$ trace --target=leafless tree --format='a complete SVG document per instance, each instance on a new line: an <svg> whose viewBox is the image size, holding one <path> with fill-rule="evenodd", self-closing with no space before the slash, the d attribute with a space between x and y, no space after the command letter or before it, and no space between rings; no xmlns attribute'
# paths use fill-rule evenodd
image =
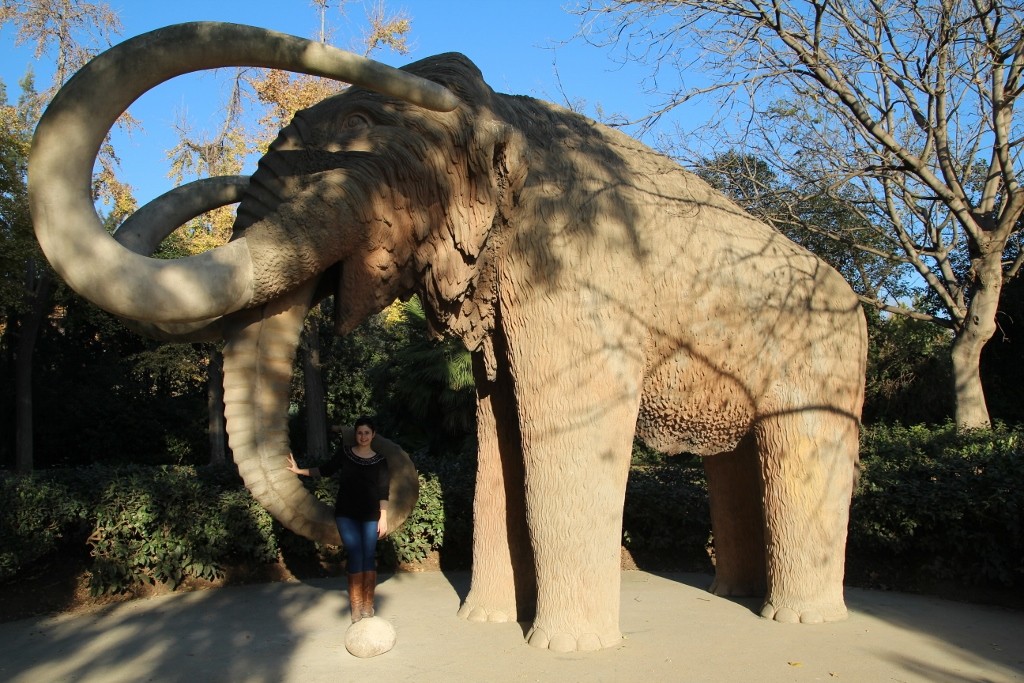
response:
<svg viewBox="0 0 1024 683"><path fill-rule="evenodd" d="M1024 5L1014 0L591 0L580 4L583 36L651 67L651 85L664 95L664 105L641 122L648 126L684 102L711 100L735 125L718 120L691 138L705 145L733 145L766 160L804 196L825 194L846 203L877 235L867 242L915 271L928 294L915 301L867 299L867 303L887 311L925 319L951 330L957 425L964 430L990 425L979 369L980 350L997 331L996 315L1002 286L1019 274L1024 256L1021 233L1024 192L1020 185L1024 131L1015 107L1024 85ZM857 242L850 234L833 234L836 239ZM707 74L708 82L692 81Z"/></svg>

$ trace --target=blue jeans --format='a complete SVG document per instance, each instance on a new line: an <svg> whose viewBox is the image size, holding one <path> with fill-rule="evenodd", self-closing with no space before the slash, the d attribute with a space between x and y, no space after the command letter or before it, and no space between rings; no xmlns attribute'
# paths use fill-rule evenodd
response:
<svg viewBox="0 0 1024 683"><path fill-rule="evenodd" d="M360 521L345 517L337 517L336 522L347 556L347 572L351 574L376 570L375 558L378 529L378 520Z"/></svg>

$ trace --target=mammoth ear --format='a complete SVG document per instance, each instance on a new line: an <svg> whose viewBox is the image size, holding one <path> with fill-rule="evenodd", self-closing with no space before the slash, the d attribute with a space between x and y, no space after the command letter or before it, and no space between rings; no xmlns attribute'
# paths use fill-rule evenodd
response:
<svg viewBox="0 0 1024 683"><path fill-rule="evenodd" d="M485 160L491 180L492 199L500 213L507 214L523 186L527 175L526 139L518 129L507 123L491 120L477 127L475 145Z"/></svg>
<svg viewBox="0 0 1024 683"><path fill-rule="evenodd" d="M493 226L510 216L527 176L528 166L525 138L519 130L506 123L490 119L478 120L468 141L466 186L455 188L452 201L447 208L447 230L442 230L436 237L453 240L450 244L436 243L421 251L424 256L422 267L430 272L425 293L425 307L432 312L439 330L443 328L461 338L468 348L475 348L481 335L493 326L493 311L486 303L487 297L472 296L472 292L491 285L479 281L481 258Z"/></svg>
<svg viewBox="0 0 1024 683"><path fill-rule="evenodd" d="M509 124L491 119L479 121L474 127L467 152L468 177L466 185L457 189L453 195L458 198L448 208L449 231L460 258L447 262L439 259L438 254L431 255L430 266L439 280L438 287L444 299L452 299L461 297L467 284L475 274L475 263L497 218L502 215L507 216L525 182L527 171L525 139L521 132Z"/></svg>

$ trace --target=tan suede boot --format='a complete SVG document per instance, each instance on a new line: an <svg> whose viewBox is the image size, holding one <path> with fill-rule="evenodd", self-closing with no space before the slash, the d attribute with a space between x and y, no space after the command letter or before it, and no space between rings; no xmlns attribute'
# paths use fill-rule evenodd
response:
<svg viewBox="0 0 1024 683"><path fill-rule="evenodd" d="M352 624L358 621L363 617L364 591L365 572L363 573L350 573L347 575L348 579L348 589Z"/></svg>
<svg viewBox="0 0 1024 683"><path fill-rule="evenodd" d="M376 571L368 571L363 573L363 585L361 609L361 616L365 618L373 617L375 612L374 607L374 602L377 573Z"/></svg>

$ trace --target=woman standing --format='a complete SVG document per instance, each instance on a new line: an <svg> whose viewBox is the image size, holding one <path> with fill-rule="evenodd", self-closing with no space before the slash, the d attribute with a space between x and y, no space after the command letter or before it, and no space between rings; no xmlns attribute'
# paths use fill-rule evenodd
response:
<svg viewBox="0 0 1024 683"><path fill-rule="evenodd" d="M330 476L339 473L339 487L335 507L335 518L347 556L348 585L352 623L374 615L374 597L376 582L376 542L387 532L387 511L390 483L390 475L386 458L370 447L376 431L371 418L361 417L355 423L355 446L350 448L340 443L331 461L319 467L304 469L298 467L292 454L288 455L290 471L303 476Z"/></svg>

